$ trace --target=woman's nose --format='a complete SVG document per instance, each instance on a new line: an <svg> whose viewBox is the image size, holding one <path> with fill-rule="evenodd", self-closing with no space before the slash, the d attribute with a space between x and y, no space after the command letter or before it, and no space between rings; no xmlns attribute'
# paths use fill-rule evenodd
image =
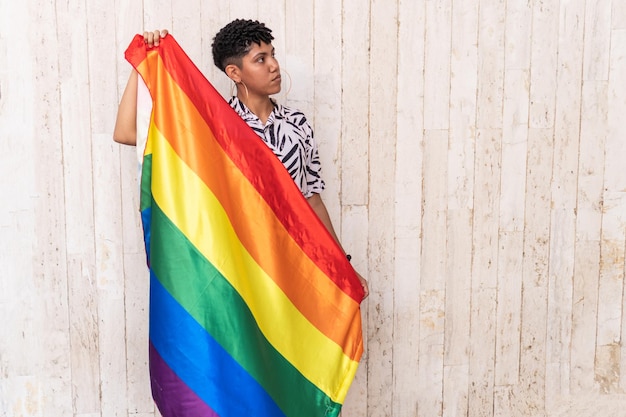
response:
<svg viewBox="0 0 626 417"><path fill-rule="evenodd" d="M275 71L279 70L279 62L274 58L273 57L270 63L270 67L271 71Z"/></svg>

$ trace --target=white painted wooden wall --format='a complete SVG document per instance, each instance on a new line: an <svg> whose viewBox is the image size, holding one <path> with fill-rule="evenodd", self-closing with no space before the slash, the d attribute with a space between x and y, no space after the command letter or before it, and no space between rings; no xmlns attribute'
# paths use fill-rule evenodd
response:
<svg viewBox="0 0 626 417"><path fill-rule="evenodd" d="M209 48L215 32L234 17L257 17L274 29L278 57L294 83L285 101L304 110L312 118L320 144L328 187L323 197L358 270L369 278L372 292L364 307L367 352L344 409L344 417L393 417L626 416L626 332L624 283L626 231L626 0L238 0L65 0L0 1L0 416L155 417L147 379L147 281L139 224L134 150L114 144L111 139L117 104L130 70L122 54L134 34L145 29L169 28L194 61L225 95L231 86L213 66Z"/></svg>

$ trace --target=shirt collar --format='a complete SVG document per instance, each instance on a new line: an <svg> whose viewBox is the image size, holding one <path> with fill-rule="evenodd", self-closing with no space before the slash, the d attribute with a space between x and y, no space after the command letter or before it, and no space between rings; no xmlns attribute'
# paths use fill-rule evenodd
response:
<svg viewBox="0 0 626 417"><path fill-rule="evenodd" d="M229 102L231 106L239 115L244 121L255 121L260 124L260 119L253 113L251 111L237 96L232 96ZM275 100L271 99L274 106L274 108L268 119L266 125L269 125L273 123L275 119L281 119L285 117L285 110L283 105L277 104Z"/></svg>

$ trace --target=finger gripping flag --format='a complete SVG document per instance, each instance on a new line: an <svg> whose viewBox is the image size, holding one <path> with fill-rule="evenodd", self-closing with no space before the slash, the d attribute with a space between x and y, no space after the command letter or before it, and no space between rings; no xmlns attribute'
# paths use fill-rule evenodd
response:
<svg viewBox="0 0 626 417"><path fill-rule="evenodd" d="M139 73L152 98L152 110L141 174L141 212L150 277L150 372L153 398L164 417L197 416L285 416L302 417L337 416L355 374L363 350L359 304L364 294L354 270L277 158L216 91L170 35L151 49L138 34L126 51L126 58Z"/></svg>

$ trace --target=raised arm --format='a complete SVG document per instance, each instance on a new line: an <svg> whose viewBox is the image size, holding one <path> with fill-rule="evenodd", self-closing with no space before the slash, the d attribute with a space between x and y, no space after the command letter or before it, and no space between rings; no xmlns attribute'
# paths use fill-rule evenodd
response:
<svg viewBox="0 0 626 417"><path fill-rule="evenodd" d="M118 109L113 136L114 141L121 144L132 145L136 145L137 137L137 127L136 123L137 113L137 100L138 74L134 69L130 75L129 79L121 99ZM156 30L151 32L144 32L144 41L149 47L158 46L160 38L164 37L168 34L168 30Z"/></svg>
<svg viewBox="0 0 626 417"><path fill-rule="evenodd" d="M138 73L133 69L121 99L118 109L113 136L113 140L118 143L128 145L136 145L137 127L136 123L137 111L137 101Z"/></svg>

